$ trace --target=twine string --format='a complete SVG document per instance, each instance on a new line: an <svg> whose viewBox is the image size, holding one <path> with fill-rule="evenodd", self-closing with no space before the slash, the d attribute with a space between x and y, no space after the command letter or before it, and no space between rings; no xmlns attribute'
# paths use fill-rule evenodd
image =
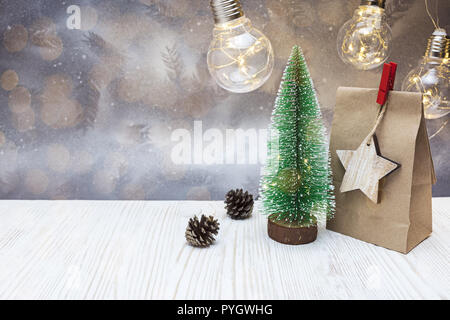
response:
<svg viewBox="0 0 450 320"><path fill-rule="evenodd" d="M381 106L381 110L378 115L377 118L377 119L372 129L368 135L365 139L367 146L370 146L371 140L377 129L379 125L383 119L387 108L387 102L385 105Z"/></svg>

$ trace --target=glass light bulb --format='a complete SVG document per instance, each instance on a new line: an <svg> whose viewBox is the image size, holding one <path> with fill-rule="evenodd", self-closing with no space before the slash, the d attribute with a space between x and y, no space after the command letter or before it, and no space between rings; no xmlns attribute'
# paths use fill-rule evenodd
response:
<svg viewBox="0 0 450 320"><path fill-rule="evenodd" d="M223 88L232 92L239 93L249 92L255 90L263 85L271 75L274 64L274 56L271 44L267 37L260 31L252 27L250 20L244 16L228 22L216 24L213 31L213 39L210 45L207 57L208 67L210 73L217 83Z"/></svg>
<svg viewBox="0 0 450 320"><path fill-rule="evenodd" d="M386 16L383 8L371 5L361 5L355 12L352 19L346 22L339 31L337 38L337 47L340 58L346 63L352 65L358 69L365 70L373 69L383 64L388 58L391 51L392 31L386 21Z"/></svg>
<svg viewBox="0 0 450 320"><path fill-rule="evenodd" d="M423 94L423 101L425 118L430 119L435 119L443 117L450 113L449 91L450 71L449 63L448 59L429 57L425 57L420 61L418 66L409 72L402 84L402 91L419 92Z"/></svg>

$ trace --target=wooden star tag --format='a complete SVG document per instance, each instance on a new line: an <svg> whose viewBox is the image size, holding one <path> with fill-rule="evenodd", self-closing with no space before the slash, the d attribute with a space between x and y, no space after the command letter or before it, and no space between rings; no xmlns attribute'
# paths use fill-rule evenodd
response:
<svg viewBox="0 0 450 320"><path fill-rule="evenodd" d="M359 189L374 202L378 204L378 192L379 180L400 167L400 164L380 156L379 150L376 138L374 135L367 145L366 138L356 151L348 150L336 150L337 154L346 171L340 189L341 192L346 192Z"/></svg>

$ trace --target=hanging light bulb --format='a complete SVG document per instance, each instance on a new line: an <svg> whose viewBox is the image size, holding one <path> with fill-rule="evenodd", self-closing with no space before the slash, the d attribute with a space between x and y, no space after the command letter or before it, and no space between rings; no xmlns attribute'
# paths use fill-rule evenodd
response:
<svg viewBox="0 0 450 320"><path fill-rule="evenodd" d="M352 65L358 69L365 70L373 69L383 64L389 57L391 50L392 32L386 21L386 17L384 8L385 0L362 0L360 6L354 13L353 18L345 23L339 31L337 38L337 47L340 58L346 63Z"/></svg>
<svg viewBox="0 0 450 320"><path fill-rule="evenodd" d="M419 92L423 94L423 101L425 118L430 119L435 119L443 117L450 113L449 91L450 73L450 66L449 62L450 56L450 39L448 38L445 30L438 28L433 33L429 39L427 48L424 56L419 62L418 66L411 70L402 83L402 91Z"/></svg>
<svg viewBox="0 0 450 320"><path fill-rule="evenodd" d="M229 91L239 93L249 92L255 90L264 84L270 76L272 72L274 64L274 56L271 44L267 37L260 31L254 28L248 18L246 18L242 10L239 0L211 0L210 4L212 9L215 21L215 26L213 32L213 39L210 45L207 57L208 67L210 73L217 83L223 88Z"/></svg>

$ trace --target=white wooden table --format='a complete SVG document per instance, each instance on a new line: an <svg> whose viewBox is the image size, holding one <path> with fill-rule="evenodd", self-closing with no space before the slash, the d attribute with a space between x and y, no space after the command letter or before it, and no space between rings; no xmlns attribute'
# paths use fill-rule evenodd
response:
<svg viewBox="0 0 450 320"><path fill-rule="evenodd" d="M450 299L450 198L433 199L433 235L407 255L402 254L356 240L321 228L316 242L303 246L285 246L272 241L267 237L265 217L257 213L247 221L236 221L226 218L222 202L148 202L44 201L0 201L0 299L318 299L364 299L373 298L404 299ZM222 224L217 243L208 249L194 249L185 243L184 233L189 217L200 212L217 216Z"/></svg>

